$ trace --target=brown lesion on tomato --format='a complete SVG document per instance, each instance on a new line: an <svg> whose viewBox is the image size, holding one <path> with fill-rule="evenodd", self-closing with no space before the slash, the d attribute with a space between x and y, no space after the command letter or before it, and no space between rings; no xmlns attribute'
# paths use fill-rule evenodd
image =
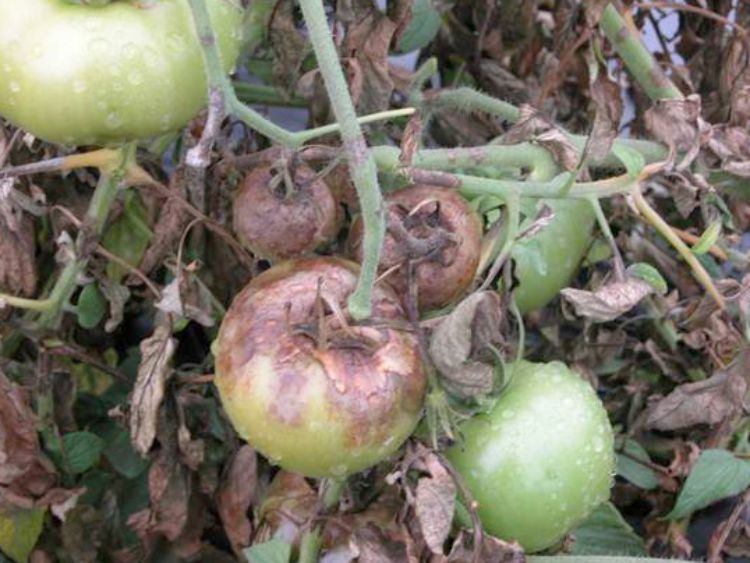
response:
<svg viewBox="0 0 750 563"><path fill-rule="evenodd" d="M259 256L273 260L287 258L312 252L320 245L333 239L338 232L342 219L338 205L325 182L306 164L284 161L259 165L245 177L234 201L233 210L234 229L240 241Z"/></svg>
<svg viewBox="0 0 750 563"><path fill-rule="evenodd" d="M392 286L404 301L409 292L409 267L416 273L415 280L420 310L428 310L443 307L460 296L473 282L479 261L482 233L481 221L478 215L458 193L450 189L430 184L415 184L386 196L388 230L381 255L380 270L386 282ZM358 259L362 259L362 239L363 233L361 221L355 221L350 234L349 243L352 254Z"/></svg>

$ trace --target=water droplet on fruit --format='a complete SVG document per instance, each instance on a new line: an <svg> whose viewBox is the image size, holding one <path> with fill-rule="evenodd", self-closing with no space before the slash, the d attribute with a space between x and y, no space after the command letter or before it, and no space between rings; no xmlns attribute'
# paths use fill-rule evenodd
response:
<svg viewBox="0 0 750 563"><path fill-rule="evenodd" d="M83 26L86 29L90 31L96 29L98 21L97 18L91 17L87 17L89 18L85 18Z"/></svg>
<svg viewBox="0 0 750 563"><path fill-rule="evenodd" d="M129 60L135 58L138 52L137 46L134 43L130 42L124 45L121 50L123 58Z"/></svg>
<svg viewBox="0 0 750 563"><path fill-rule="evenodd" d="M98 38L91 41L89 45L90 50L95 54L100 55L106 52L109 48L109 43L106 39L102 38Z"/></svg>
<svg viewBox="0 0 750 563"><path fill-rule="evenodd" d="M180 34L174 33L170 33L167 38L167 43L169 48L174 51L177 52L183 51L185 47L185 42L183 38Z"/></svg>
<svg viewBox="0 0 750 563"><path fill-rule="evenodd" d="M133 70L128 75L128 82L133 85L137 86L141 84L143 82L143 78L140 72Z"/></svg>
<svg viewBox="0 0 750 563"><path fill-rule="evenodd" d="M14 80L9 83L9 87L12 92L16 93L20 92L21 88L20 84L16 81Z"/></svg>
<svg viewBox="0 0 750 563"><path fill-rule="evenodd" d="M330 468L330 470L331 474L335 476L340 477L344 476L347 472L348 468L348 466L344 464L339 464Z"/></svg>
<svg viewBox="0 0 750 563"><path fill-rule="evenodd" d="M171 114L165 114L161 116L160 121L160 127L162 131L167 131L172 128L172 118Z"/></svg>
<svg viewBox="0 0 750 563"><path fill-rule="evenodd" d="M82 93L86 91L87 89L87 85L85 81L80 79L76 79L73 83L73 89L74 93Z"/></svg>
<svg viewBox="0 0 750 563"><path fill-rule="evenodd" d="M594 452L598 453L602 452L604 448L604 444L603 440L600 436L596 436L593 441L593 446Z"/></svg>
<svg viewBox="0 0 750 563"><path fill-rule="evenodd" d="M115 129L122 126L122 119L120 115L116 112L110 112L106 117L105 122L107 127L111 129Z"/></svg>

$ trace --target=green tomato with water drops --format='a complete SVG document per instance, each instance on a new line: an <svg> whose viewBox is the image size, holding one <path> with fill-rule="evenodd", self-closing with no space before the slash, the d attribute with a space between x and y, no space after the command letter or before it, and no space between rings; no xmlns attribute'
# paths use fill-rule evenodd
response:
<svg viewBox="0 0 750 563"><path fill-rule="evenodd" d="M480 519L488 532L506 541L517 540L526 551L533 552L551 547L609 497L614 471L613 432L604 407L591 386L576 373L560 362L542 364L523 361L506 365L507 385L490 411L476 416L463 423L460 429L462 441L448 450L448 458L462 477L477 502Z"/></svg>
<svg viewBox="0 0 750 563"><path fill-rule="evenodd" d="M187 0L161 0L157 2L136 2L116 1L103 5L81 5L59 0L0 0L0 115L41 139L67 145L111 145L130 140L143 139L180 129L207 103L207 83L200 46ZM241 46L244 11L239 0L206 0L225 70L229 71L235 63Z"/></svg>

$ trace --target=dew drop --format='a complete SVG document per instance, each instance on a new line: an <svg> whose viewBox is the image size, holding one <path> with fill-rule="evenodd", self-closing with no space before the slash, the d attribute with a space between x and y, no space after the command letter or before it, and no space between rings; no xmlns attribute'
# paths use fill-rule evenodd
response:
<svg viewBox="0 0 750 563"><path fill-rule="evenodd" d="M14 80L9 83L9 87L11 91L12 92L16 93L20 92L21 88L20 84L16 81Z"/></svg>
<svg viewBox="0 0 750 563"><path fill-rule="evenodd" d="M138 48L134 43L130 42L125 44L122 48L122 55L125 59L129 60L135 58L138 52Z"/></svg>
<svg viewBox="0 0 750 563"><path fill-rule="evenodd" d="M599 436L596 436L593 441L593 448L594 452L599 453L603 451L604 447L604 443L603 439Z"/></svg>
<svg viewBox="0 0 750 563"><path fill-rule="evenodd" d="M73 89L74 93L78 93L79 94L85 92L87 89L87 85L85 81L81 79L76 79L73 83Z"/></svg>
<svg viewBox="0 0 750 563"><path fill-rule="evenodd" d="M115 129L122 126L122 119L120 115L116 112L110 112L107 116L105 120L106 126L111 129Z"/></svg>
<svg viewBox="0 0 750 563"><path fill-rule="evenodd" d="M140 85L143 81L143 78L140 72L133 70L128 75L128 82L133 85L136 86Z"/></svg>
<svg viewBox="0 0 750 563"><path fill-rule="evenodd" d="M167 44L170 49L176 52L184 51L185 47L185 42L182 36L176 33L170 33L167 38Z"/></svg>
<svg viewBox="0 0 750 563"><path fill-rule="evenodd" d="M102 38L98 38L91 41L89 45L90 50L94 53L100 55L106 52L109 47L109 43L106 39Z"/></svg>

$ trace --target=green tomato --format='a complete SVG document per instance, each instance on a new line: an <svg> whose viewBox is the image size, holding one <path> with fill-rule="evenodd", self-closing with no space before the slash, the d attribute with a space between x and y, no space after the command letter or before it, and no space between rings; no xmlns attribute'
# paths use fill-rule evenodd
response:
<svg viewBox="0 0 750 563"><path fill-rule="evenodd" d="M449 450L448 457L462 477L478 503L478 512L486 531L506 541L516 540L529 552L539 551L553 545L608 498L614 470L613 432L605 410L591 386L561 362L539 364L523 361L506 366L509 382L490 412L472 417L461 426L462 442Z"/></svg>
<svg viewBox="0 0 750 563"><path fill-rule="evenodd" d="M14 124L47 141L70 145L103 145L150 137L180 129L206 104L207 85L198 38L195 33L187 0L164 0L142 7L121 0L100 7L71 4L61 0L0 0L0 114ZM234 65L241 46L243 11L238 0L206 0L226 70Z"/></svg>
<svg viewBox="0 0 750 563"><path fill-rule="evenodd" d="M240 436L271 461L285 469L311 477L342 477L370 467L396 451L413 431L421 415L426 387L426 375L415 334L397 327L406 319L395 292L383 284L375 286L371 307L376 324L341 327L342 315L326 314L327 309L345 313L346 301L357 285L359 270L357 264L331 256L283 261L252 280L235 298L223 320L215 347L215 380L225 412Z"/></svg>
<svg viewBox="0 0 750 563"><path fill-rule="evenodd" d="M562 289L570 284L591 242L591 233L596 218L590 205L585 201L569 199L545 200L544 203L554 210L555 215L550 224L536 235L521 241L515 245L512 254L515 264L515 273L520 285L515 289L515 299L521 313L528 313L542 308L553 299Z"/></svg>

